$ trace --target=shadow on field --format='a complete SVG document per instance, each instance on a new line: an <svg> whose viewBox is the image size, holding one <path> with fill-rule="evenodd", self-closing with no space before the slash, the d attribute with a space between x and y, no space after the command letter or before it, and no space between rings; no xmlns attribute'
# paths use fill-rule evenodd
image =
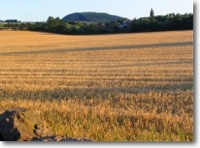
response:
<svg viewBox="0 0 200 148"><path fill-rule="evenodd" d="M47 50L31 51L16 52L12 52L0 53L0 55L18 55L23 54L21 55L28 54L41 54L56 53L60 53L77 52L90 51L94 51L101 50L99 51L108 50L113 50L130 49L134 49L151 48L158 48L167 47L171 47L176 46L174 47L181 46L186 46L193 45L193 42L175 42L171 43L164 43L150 44L146 44L130 45L116 46L100 47L83 48L68 49L56 50Z"/></svg>
<svg viewBox="0 0 200 148"><path fill-rule="evenodd" d="M11 99L60 99L74 99L72 98L79 99L106 99L111 98L111 99L121 93L126 94L149 93L147 92L163 92L161 93L167 92L184 91L193 89L193 83L191 82L192 83L187 83L179 85L178 84L174 85L161 85L163 86L154 85L134 87L123 88L117 87L119 88L96 88L68 89L58 89L48 90L30 91L26 91L20 90L16 92L11 92L4 90L0 89L0 98Z"/></svg>
<svg viewBox="0 0 200 148"><path fill-rule="evenodd" d="M124 65L126 64L121 65L117 65L111 66L107 65L109 66L102 66L102 67L107 68L111 68L114 67L115 68L124 67L122 68L127 67L135 67L140 66L138 67L143 66L158 66L165 65L163 66L172 65L178 65L176 64L181 65L193 64L193 61L182 61L180 62L155 62L149 63L151 62L145 63L141 63L143 62L135 64Z"/></svg>

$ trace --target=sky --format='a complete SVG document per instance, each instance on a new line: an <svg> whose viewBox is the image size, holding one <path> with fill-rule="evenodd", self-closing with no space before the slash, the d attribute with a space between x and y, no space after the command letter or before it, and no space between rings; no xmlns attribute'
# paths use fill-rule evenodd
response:
<svg viewBox="0 0 200 148"><path fill-rule="evenodd" d="M0 20L12 19L16 19L22 21L46 21L49 16L58 17L62 18L67 15L76 12L105 12L110 14L117 15L131 19L149 16L151 8L154 10L155 15L165 15L169 13L178 13L182 14L189 13L193 13L193 0L1 0L0 5Z"/></svg>

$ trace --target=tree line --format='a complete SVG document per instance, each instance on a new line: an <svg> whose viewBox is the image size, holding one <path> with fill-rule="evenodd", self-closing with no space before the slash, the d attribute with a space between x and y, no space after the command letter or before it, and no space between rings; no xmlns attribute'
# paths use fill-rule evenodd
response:
<svg viewBox="0 0 200 148"><path fill-rule="evenodd" d="M132 20L129 32L142 32L159 31L166 31L183 30L193 30L193 14L183 14L185 15L177 14L175 15L174 13L163 16L153 16L144 18L136 19Z"/></svg>
<svg viewBox="0 0 200 148"><path fill-rule="evenodd" d="M28 23L9 23L4 25L4 27L22 30L38 31L54 33L63 34L75 35L96 34L101 34L120 33L124 33L145 32L166 31L183 30L193 30L193 14L175 14L173 13L162 16L154 16L154 13L151 9L150 16L151 17L145 17L137 19L129 20L119 20L115 22L101 23L78 22L66 22L64 21L58 17L54 18L55 17L49 17L46 22Z"/></svg>

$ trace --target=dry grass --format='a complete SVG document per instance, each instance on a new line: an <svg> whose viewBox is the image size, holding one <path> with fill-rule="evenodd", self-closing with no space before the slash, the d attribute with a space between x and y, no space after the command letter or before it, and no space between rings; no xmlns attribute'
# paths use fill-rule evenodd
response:
<svg viewBox="0 0 200 148"><path fill-rule="evenodd" d="M65 36L41 33L25 32L0 31L0 59L1 63L0 72L0 113L6 109L18 107L26 107L32 109L39 110L51 126L55 134L76 137L87 137L99 141L193 141L193 47L191 43L193 42L193 31L152 33L88 36Z"/></svg>

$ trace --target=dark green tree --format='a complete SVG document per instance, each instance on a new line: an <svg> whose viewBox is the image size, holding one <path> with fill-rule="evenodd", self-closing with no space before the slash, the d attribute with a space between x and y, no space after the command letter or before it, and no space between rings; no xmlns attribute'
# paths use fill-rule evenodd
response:
<svg viewBox="0 0 200 148"><path fill-rule="evenodd" d="M152 18L155 16L154 11L151 7L150 16Z"/></svg>

